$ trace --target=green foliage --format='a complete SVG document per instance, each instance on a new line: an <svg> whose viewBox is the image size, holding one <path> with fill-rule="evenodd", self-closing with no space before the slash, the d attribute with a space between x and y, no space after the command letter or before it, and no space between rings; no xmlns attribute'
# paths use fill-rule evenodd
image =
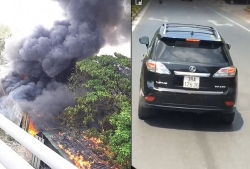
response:
<svg viewBox="0 0 250 169"><path fill-rule="evenodd" d="M2 56L2 52L5 48L5 40L10 37L11 37L11 32L9 28L9 27L0 24L0 64L3 64L4 61Z"/></svg>
<svg viewBox="0 0 250 169"><path fill-rule="evenodd" d="M143 8L143 4L144 5L150 0L142 0L142 5L137 5L135 4L135 0L133 1L131 1L131 8L132 16L133 18L136 14L137 16L138 11L142 8Z"/></svg>
<svg viewBox="0 0 250 169"><path fill-rule="evenodd" d="M0 55L1 57L1 53L4 49L5 45L5 40L11 36L11 33L10 28L4 25L1 25L0 23Z"/></svg>
<svg viewBox="0 0 250 169"><path fill-rule="evenodd" d="M130 59L120 54L114 53L115 56L105 55L92 57L76 63L75 71L69 79L69 89L76 95L75 99L77 104L73 107L67 107L62 115L63 124L78 136L82 129L85 129L85 134L89 137L95 137L99 138L103 141L104 149L109 149L111 154L107 154L113 164L118 164L123 168L129 168L130 164L130 158L131 144L130 140L131 128L130 106L131 100L131 84L130 80L131 74L131 63Z"/></svg>
<svg viewBox="0 0 250 169"><path fill-rule="evenodd" d="M113 134L110 138L109 146L110 144L111 151L117 154L116 162L120 163L121 164L129 163L129 161L124 161L130 159L131 151L131 135L130 137L131 131L131 117L130 112L131 114L131 108L129 103L128 102L124 102L122 105L122 109L120 113L115 113L110 119L110 124L114 126L116 130L115 129L114 136Z"/></svg>

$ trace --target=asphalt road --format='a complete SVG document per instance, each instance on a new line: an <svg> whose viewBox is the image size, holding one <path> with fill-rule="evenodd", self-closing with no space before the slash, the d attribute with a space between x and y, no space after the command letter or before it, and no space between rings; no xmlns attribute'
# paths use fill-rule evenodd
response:
<svg viewBox="0 0 250 169"><path fill-rule="evenodd" d="M132 33L132 131L132 165L138 169L250 169L250 107L250 50L249 46L250 42L250 24L241 19L214 6L206 1L201 1L195 0L192 2L188 2L177 0L163 0L163 4L160 5L157 0L151 0L147 9L141 19L136 26ZM152 120L142 121L138 117L139 77L142 56L147 48L139 43L139 37L146 35L151 39L156 29L162 24L164 20L168 22L183 23L191 23L214 26L219 31L226 41L232 44L231 53L234 63L239 71L239 84L238 103L237 107L238 111L236 118L232 126L228 127L220 124L216 116L206 115L198 115L186 113L170 113L158 112L158 116Z"/></svg>

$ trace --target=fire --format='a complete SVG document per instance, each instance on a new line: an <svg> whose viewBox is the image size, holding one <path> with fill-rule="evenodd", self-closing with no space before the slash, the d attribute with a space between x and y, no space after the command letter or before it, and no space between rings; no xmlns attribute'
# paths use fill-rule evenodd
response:
<svg viewBox="0 0 250 169"><path fill-rule="evenodd" d="M101 144L102 143L104 142L99 138L93 137L88 138L87 136L83 136L84 139L88 141L89 141L89 145L92 149L94 148L98 148L98 149L103 151L107 156L111 156L111 154L108 148L106 147L102 147ZM109 162L104 160L100 160L103 161L101 162L107 165L109 164Z"/></svg>
<svg viewBox="0 0 250 169"><path fill-rule="evenodd" d="M23 78L23 80L25 80L29 77L25 75L24 75Z"/></svg>
<svg viewBox="0 0 250 169"><path fill-rule="evenodd" d="M39 132L37 131L39 130L35 129L33 121L30 119L29 124L29 126L28 133L32 135L33 136L34 136Z"/></svg>
<svg viewBox="0 0 250 169"><path fill-rule="evenodd" d="M34 109L33 112L36 116L43 117L39 114L38 114Z"/></svg>
<svg viewBox="0 0 250 169"><path fill-rule="evenodd" d="M86 136L84 136L85 141L86 140L89 140L90 141L96 145L101 144L99 143L103 143L101 139L99 138L97 138L93 137L89 138Z"/></svg>
<svg viewBox="0 0 250 169"><path fill-rule="evenodd" d="M75 165L78 169L91 169L91 164L94 162L85 161L82 155L73 155L69 150L65 149L64 149L63 145L59 144L58 147L61 149L68 155L69 159L73 161Z"/></svg>

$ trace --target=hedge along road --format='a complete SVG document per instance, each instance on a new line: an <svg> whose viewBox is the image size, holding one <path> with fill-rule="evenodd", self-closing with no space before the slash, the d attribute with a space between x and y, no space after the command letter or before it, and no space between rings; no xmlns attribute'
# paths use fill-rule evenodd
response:
<svg viewBox="0 0 250 169"><path fill-rule="evenodd" d="M134 21L132 36L132 133L132 165L138 169L233 169L237 168L244 169L248 169L250 165L248 158L250 155L250 113L249 107L250 103L250 91L249 87L250 79L250 58L249 54L250 34L250 24L241 19L214 6L204 1L196 1L190 2L171 0L164 1L161 5L156 0L150 2L145 8L145 13L140 14L138 18ZM139 43L139 37L146 35L151 39L156 29L161 25L163 21L179 23L190 23L214 26L219 31L226 41L232 45L231 52L233 60L239 71L239 85L238 102L237 106L238 112L235 120L232 126L228 127L219 123L217 116L205 115L197 115L186 113L170 113L158 112L158 116L152 120L142 121L138 119L139 76L142 56L146 50L145 46Z"/></svg>

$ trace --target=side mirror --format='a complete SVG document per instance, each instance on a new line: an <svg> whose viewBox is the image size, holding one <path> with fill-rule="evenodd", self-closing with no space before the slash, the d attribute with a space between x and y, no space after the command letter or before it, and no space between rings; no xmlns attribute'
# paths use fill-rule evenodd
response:
<svg viewBox="0 0 250 169"><path fill-rule="evenodd" d="M228 43L226 43L226 44L229 50L231 47L232 46Z"/></svg>
<svg viewBox="0 0 250 169"><path fill-rule="evenodd" d="M145 44L148 49L149 43L149 38L146 36L142 36L144 37L139 38L139 42L142 44Z"/></svg>

